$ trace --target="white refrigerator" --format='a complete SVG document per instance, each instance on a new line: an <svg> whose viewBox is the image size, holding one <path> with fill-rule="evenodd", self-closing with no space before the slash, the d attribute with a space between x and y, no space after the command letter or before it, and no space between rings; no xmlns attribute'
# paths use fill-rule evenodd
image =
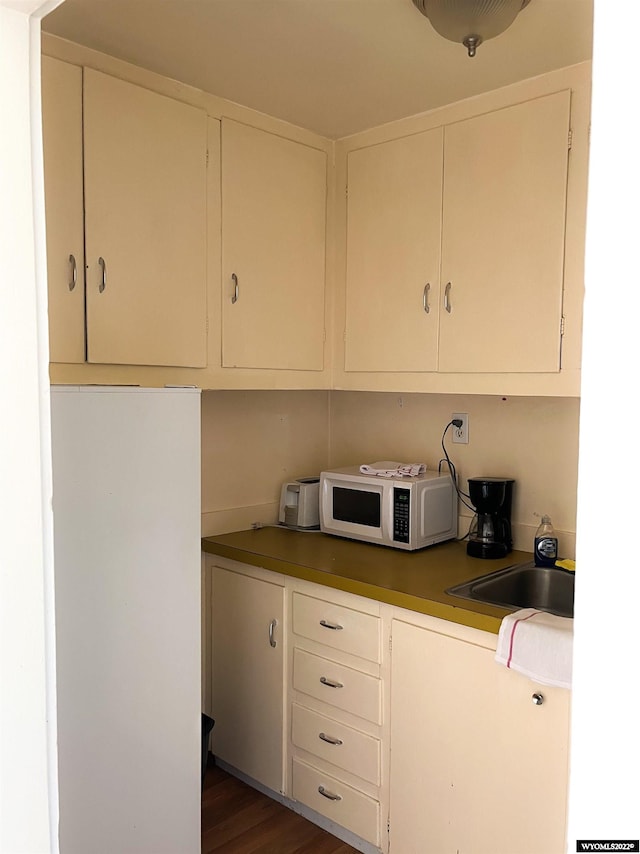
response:
<svg viewBox="0 0 640 854"><path fill-rule="evenodd" d="M195 854L200 851L201 723L200 615L200 392L193 389L142 389L130 387L59 387L51 390L56 624L56 660L61 854Z"/></svg>

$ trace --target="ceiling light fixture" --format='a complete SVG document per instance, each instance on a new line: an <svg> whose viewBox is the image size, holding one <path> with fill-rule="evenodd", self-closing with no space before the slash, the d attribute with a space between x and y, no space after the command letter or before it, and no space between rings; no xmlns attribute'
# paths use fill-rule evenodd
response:
<svg viewBox="0 0 640 854"><path fill-rule="evenodd" d="M428 18L436 31L446 39L463 44L467 48L469 57L475 56L477 47L483 42L504 32L513 22L521 10L528 4L531 0L413 0L414 5Z"/></svg>

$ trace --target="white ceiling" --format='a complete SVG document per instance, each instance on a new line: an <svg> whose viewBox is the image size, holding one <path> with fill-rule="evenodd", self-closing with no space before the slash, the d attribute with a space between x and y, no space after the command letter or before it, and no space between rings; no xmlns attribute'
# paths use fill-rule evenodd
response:
<svg viewBox="0 0 640 854"><path fill-rule="evenodd" d="M505 33L481 45L475 58L469 59L464 48L437 35L429 22L409 0L67 0L42 21L44 30L332 138L338 138L393 120L421 112L591 57L593 0L532 0Z"/></svg>

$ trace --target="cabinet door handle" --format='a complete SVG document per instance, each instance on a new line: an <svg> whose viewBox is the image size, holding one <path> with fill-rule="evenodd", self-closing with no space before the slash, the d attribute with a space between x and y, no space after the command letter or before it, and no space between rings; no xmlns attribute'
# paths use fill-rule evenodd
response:
<svg viewBox="0 0 640 854"><path fill-rule="evenodd" d="M446 284L444 295L444 306L447 313L451 313L452 308L450 296L451 292L451 281Z"/></svg>
<svg viewBox="0 0 640 854"><path fill-rule="evenodd" d="M231 277L234 287L234 293L231 299L232 304L234 304L238 301L239 297L239 287L238 278L236 274L232 272Z"/></svg>
<svg viewBox="0 0 640 854"><path fill-rule="evenodd" d="M343 626L338 624L329 622L323 619L321 619L319 624L325 628L338 631L343 630Z"/></svg>
<svg viewBox="0 0 640 854"><path fill-rule="evenodd" d="M343 744L343 740L329 736L322 732L320 732L318 738L332 745L338 746Z"/></svg>
<svg viewBox="0 0 640 854"><path fill-rule="evenodd" d="M76 285L77 281L77 263L75 258L73 254L70 254L68 259L70 266L70 276L68 284L69 291L73 291Z"/></svg>
<svg viewBox="0 0 640 854"><path fill-rule="evenodd" d="M101 270L101 276L98 288L99 292L103 293L106 287L107 282L106 269L106 264L103 257L99 257L98 264Z"/></svg>
<svg viewBox="0 0 640 854"><path fill-rule="evenodd" d="M534 705L542 705L544 702L544 695L540 693L534 693L532 696L532 701Z"/></svg>
<svg viewBox="0 0 640 854"><path fill-rule="evenodd" d="M277 642L274 637L274 633L275 629L278 624L277 619L273 619L269 625L269 642L271 647L274 648L277 646Z"/></svg>
<svg viewBox="0 0 640 854"><path fill-rule="evenodd" d="M429 301L430 283L428 283L424 286L423 293L423 308L427 315L430 311Z"/></svg>
<svg viewBox="0 0 640 854"><path fill-rule="evenodd" d="M344 687L342 683L328 679L325 676L320 677L320 681L322 684L332 688L340 688Z"/></svg>
<svg viewBox="0 0 640 854"><path fill-rule="evenodd" d="M333 801L338 801L342 800L342 796L325 789L322 785L318 787L318 792L324 797Z"/></svg>

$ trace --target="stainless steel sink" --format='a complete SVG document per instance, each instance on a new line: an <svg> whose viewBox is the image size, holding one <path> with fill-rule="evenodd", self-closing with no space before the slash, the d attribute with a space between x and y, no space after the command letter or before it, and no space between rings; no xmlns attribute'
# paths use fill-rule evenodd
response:
<svg viewBox="0 0 640 854"><path fill-rule="evenodd" d="M444 592L454 596L509 608L533 608L566 617L573 617L575 573L556 567L536 567L532 561L524 564L517 565L475 578L465 583L449 588Z"/></svg>

